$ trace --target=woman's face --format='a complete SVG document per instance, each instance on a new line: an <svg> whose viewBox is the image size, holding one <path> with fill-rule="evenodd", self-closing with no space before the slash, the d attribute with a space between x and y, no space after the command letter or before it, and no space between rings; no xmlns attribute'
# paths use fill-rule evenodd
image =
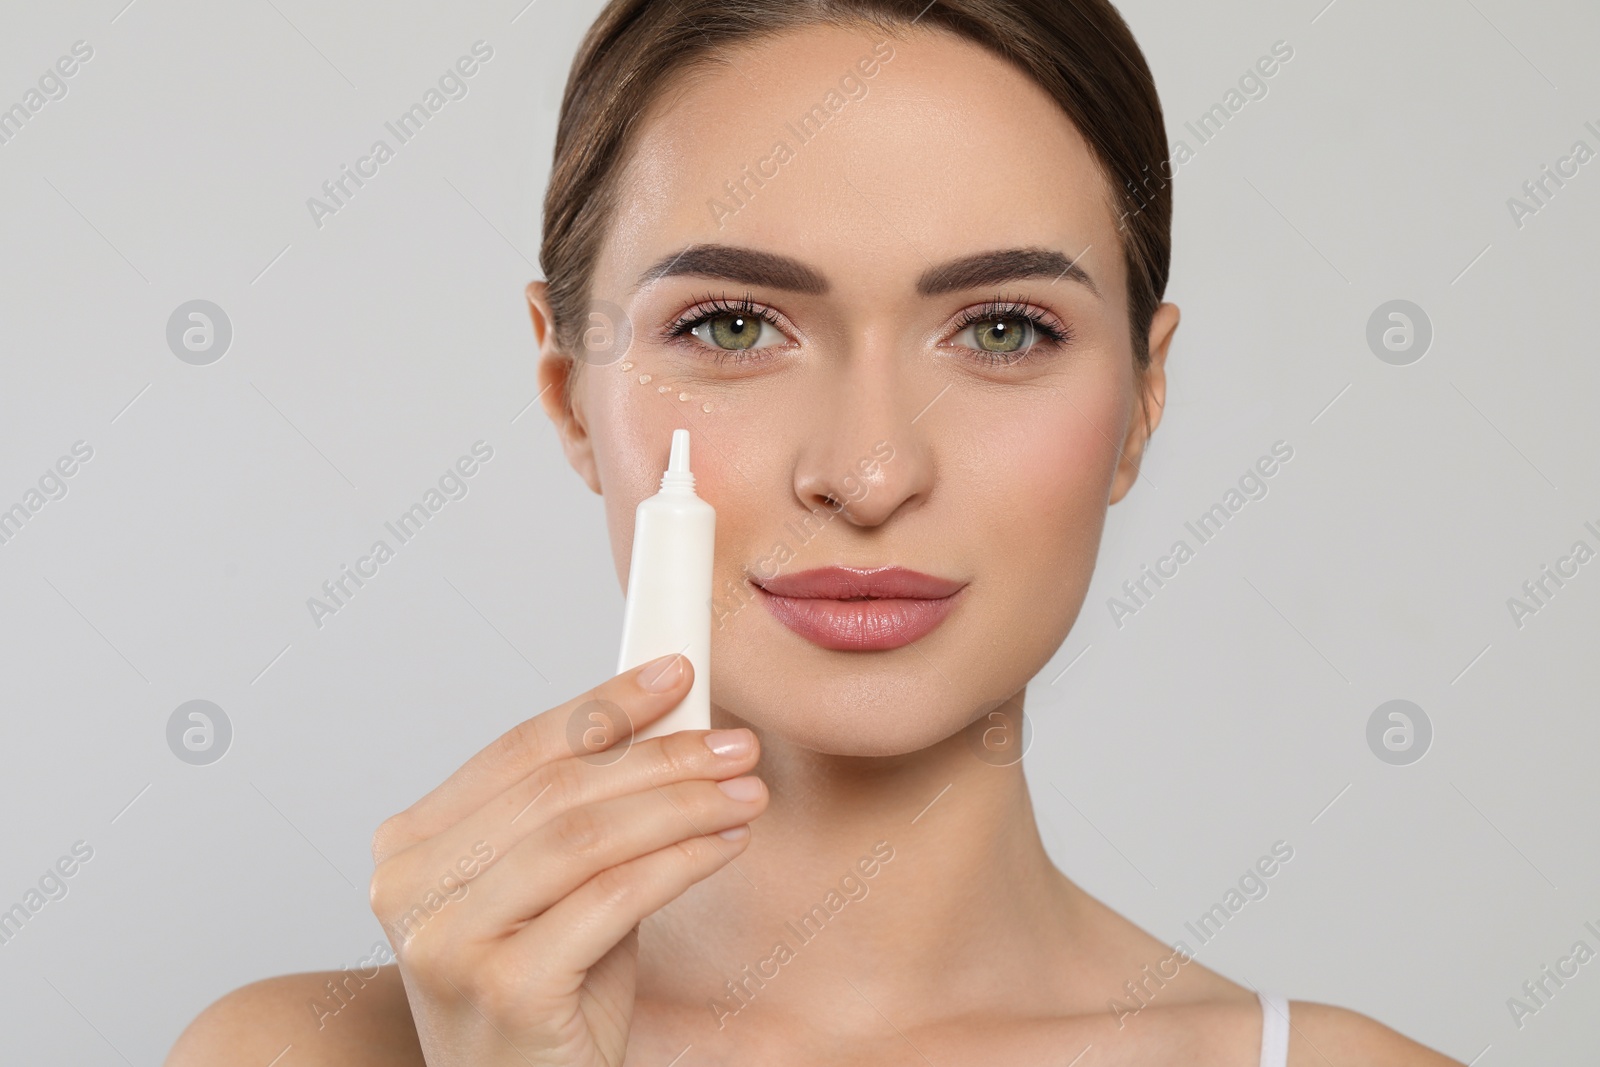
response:
<svg viewBox="0 0 1600 1067"><path fill-rule="evenodd" d="M814 26L739 51L734 65L703 69L656 103L635 141L590 294L596 308L620 307L632 337L622 357L584 366L571 388L547 328L541 375L571 463L604 496L615 563L625 584L636 504L657 490L673 429L689 428L698 493L717 509L711 700L761 732L828 754L883 755L915 751L949 736L1021 689L1057 650L1082 606L1108 507L1131 487L1145 438L1139 391L1147 391L1154 421L1165 395L1161 364L1178 313L1164 304L1151 331L1152 369L1141 384L1134 371L1125 268L1108 190L1086 142L1055 103L1027 77L976 46L939 31L887 39L869 31ZM907 568L959 584L941 623L911 643L871 649L829 647L780 622L781 604L750 584L826 566ZM530 287L536 325L549 322L540 283Z"/></svg>

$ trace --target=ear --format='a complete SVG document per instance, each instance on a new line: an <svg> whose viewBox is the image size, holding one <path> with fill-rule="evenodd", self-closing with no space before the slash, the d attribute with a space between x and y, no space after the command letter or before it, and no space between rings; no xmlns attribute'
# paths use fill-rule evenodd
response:
<svg viewBox="0 0 1600 1067"><path fill-rule="evenodd" d="M1131 420L1122 449L1109 503L1115 504L1125 496L1137 479L1144 454L1150 439L1160 422L1165 405L1166 389L1165 363L1172 338L1180 319L1179 307L1171 303L1161 303L1153 315L1148 338L1149 363L1144 372L1136 376L1137 395L1135 417Z"/></svg>
<svg viewBox="0 0 1600 1067"><path fill-rule="evenodd" d="M529 283L525 291L536 342L540 351L537 377L543 411L557 429L567 461L596 495L602 492L590 436L584 419L573 357L559 349L554 330L554 318L549 304L547 282L535 280Z"/></svg>

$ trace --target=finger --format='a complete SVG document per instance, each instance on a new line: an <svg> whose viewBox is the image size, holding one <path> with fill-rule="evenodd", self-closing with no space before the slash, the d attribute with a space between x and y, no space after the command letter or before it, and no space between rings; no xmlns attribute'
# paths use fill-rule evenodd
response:
<svg viewBox="0 0 1600 1067"><path fill-rule="evenodd" d="M601 871L511 937L502 945L514 969L547 989L574 989L584 973L644 919L737 857L747 847L751 837L749 827L731 828L732 839L717 835L689 838L628 862Z"/></svg>
<svg viewBox="0 0 1600 1067"><path fill-rule="evenodd" d="M573 757L546 764L455 825L381 861L374 872L372 897L375 914L389 924L411 909L421 893L447 879L450 883L471 881L546 824L581 806L694 779L710 782L748 773L759 763L759 744L752 730L743 728L719 731L680 731L635 744L615 763L598 765Z"/></svg>
<svg viewBox="0 0 1600 1067"><path fill-rule="evenodd" d="M659 658L625 672L564 703L520 723L478 752L433 790L384 825L373 843L376 860L439 833L505 790L511 784L554 760L603 750L674 708L690 690L694 670L686 656L674 655Z"/></svg>
<svg viewBox="0 0 1600 1067"><path fill-rule="evenodd" d="M453 826L418 846L418 854L434 866L452 861L480 840L488 843L499 856L544 824L580 806L691 779L721 780L748 772L759 762L759 745L752 730L740 728L714 731L680 731L643 741L622 750L619 745L607 751L621 757L610 763L575 757L553 761L524 777Z"/></svg>
<svg viewBox="0 0 1600 1067"><path fill-rule="evenodd" d="M472 881L473 908L459 910L441 936L484 942L517 928L549 909L605 869L618 866L681 841L748 824L766 810L769 797L763 782L752 775L715 783L703 780L680 782L573 808L530 834Z"/></svg>

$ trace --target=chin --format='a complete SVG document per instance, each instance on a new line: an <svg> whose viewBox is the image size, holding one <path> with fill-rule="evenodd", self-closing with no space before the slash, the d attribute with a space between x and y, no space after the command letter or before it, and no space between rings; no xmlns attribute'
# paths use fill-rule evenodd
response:
<svg viewBox="0 0 1600 1067"><path fill-rule="evenodd" d="M965 706L931 670L904 662L891 668L864 671L841 664L835 671L818 673L813 665L756 668L748 675L740 670L721 672L722 683L714 683L713 698L728 697L730 710L762 734L810 751L836 756L887 757L903 755L931 747L965 727L977 710Z"/></svg>
<svg viewBox="0 0 1600 1067"><path fill-rule="evenodd" d="M712 703L771 739L827 755L859 757L894 757L930 748L971 726L981 715L1022 690L1055 649L1041 649L1027 662L990 655L988 643L965 638L954 630L890 651L850 652L819 648L774 624L773 632L737 634L721 643L713 636Z"/></svg>

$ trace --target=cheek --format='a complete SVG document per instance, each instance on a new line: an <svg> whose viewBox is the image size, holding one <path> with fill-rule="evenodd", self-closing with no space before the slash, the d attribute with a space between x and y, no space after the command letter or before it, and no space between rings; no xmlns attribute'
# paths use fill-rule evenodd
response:
<svg viewBox="0 0 1600 1067"><path fill-rule="evenodd" d="M1125 416L1114 386L1099 390L1055 396L1024 414L998 421L996 430L986 438L969 479L985 543L976 547L989 561L991 584L1009 603L1064 613L1056 637L1062 637L1079 607L1092 575L1116 469ZM1059 594L1040 599L1044 590L1055 590Z"/></svg>
<svg viewBox="0 0 1600 1067"><path fill-rule="evenodd" d="M642 386L617 364L585 368L583 384L586 421L603 498L615 567L624 588L631 556L635 510L639 502L659 490L661 475L666 466L673 431L686 425L677 411L650 386ZM691 466L698 475L705 462L702 443L691 424Z"/></svg>
<svg viewBox="0 0 1600 1067"><path fill-rule="evenodd" d="M989 436L981 462L985 484L981 491L992 499L997 518L1015 532L1010 539L1025 536L1031 541L1048 542L1087 522L1098 528L1103 519L1118 459L1117 445L1125 431L1122 408L1111 389L1090 395L1057 396L1025 413L1015 412L999 423L996 432Z"/></svg>
<svg viewBox="0 0 1600 1067"><path fill-rule="evenodd" d="M640 382L641 363L623 371L620 364L588 369L592 377L585 384L588 420L601 487L615 565L624 587L631 557L635 511L640 501L656 493L667 462L673 431L684 427L690 431L691 448L690 465L696 479L696 494L717 509L716 570L718 587L725 576L736 576L743 566L742 545L771 519L753 504L757 485L769 485L769 455L778 441L768 421L767 432L760 432L761 423L734 418L727 402L712 402L695 395L679 400L689 383L671 380L668 393L659 391L660 375L649 375L650 381ZM688 410L691 404L713 403L713 411Z"/></svg>

